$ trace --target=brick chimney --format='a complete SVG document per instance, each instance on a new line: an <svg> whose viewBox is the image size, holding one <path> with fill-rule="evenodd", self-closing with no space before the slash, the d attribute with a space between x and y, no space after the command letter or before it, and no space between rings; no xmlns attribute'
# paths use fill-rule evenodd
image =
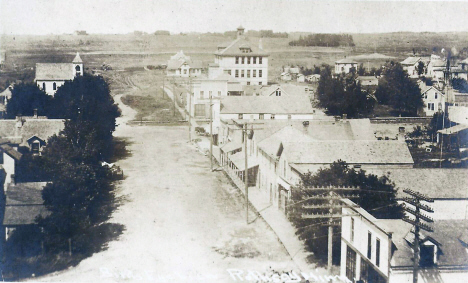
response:
<svg viewBox="0 0 468 283"><path fill-rule="evenodd" d="M37 108L33 110L34 112L33 118L34 117L36 119L38 119L38 109Z"/></svg>

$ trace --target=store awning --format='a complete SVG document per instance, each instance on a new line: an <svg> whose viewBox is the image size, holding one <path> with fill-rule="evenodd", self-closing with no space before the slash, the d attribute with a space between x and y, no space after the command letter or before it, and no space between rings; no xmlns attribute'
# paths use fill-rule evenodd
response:
<svg viewBox="0 0 468 283"><path fill-rule="evenodd" d="M220 148L224 153L228 153L242 148L242 143L236 142L229 142L220 147Z"/></svg>
<svg viewBox="0 0 468 283"><path fill-rule="evenodd" d="M245 159L244 152L240 152L230 156L229 160L234 163L234 164L240 172L245 170ZM253 168L259 165L257 158L253 156L249 156L248 159L248 169Z"/></svg>
<svg viewBox="0 0 468 283"><path fill-rule="evenodd" d="M467 125L460 124L449 128L447 128L437 131L437 132L442 134L444 135L448 135L457 133L464 130L468 129L468 125Z"/></svg>

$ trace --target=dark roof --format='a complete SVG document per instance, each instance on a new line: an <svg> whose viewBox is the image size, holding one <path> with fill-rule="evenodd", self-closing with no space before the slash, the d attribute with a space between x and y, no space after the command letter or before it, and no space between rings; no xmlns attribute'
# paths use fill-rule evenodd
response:
<svg viewBox="0 0 468 283"><path fill-rule="evenodd" d="M74 79L73 64L71 63L36 63L36 73L35 80L54 80L61 81L72 80Z"/></svg>
<svg viewBox="0 0 468 283"><path fill-rule="evenodd" d="M468 266L468 255L465 248L462 244L460 240L465 238L468 230L468 222L465 220L437 220L432 224L434 232L421 231L422 243L427 239L437 243L441 252L438 252L437 267L460 266ZM388 232L392 232L392 241L395 247L391 261L391 267L409 267L413 265L412 256L413 258L413 250L407 236L412 228L412 225L401 220L389 220L379 219L376 223Z"/></svg>
<svg viewBox="0 0 468 283"><path fill-rule="evenodd" d="M230 43L230 45L223 49L215 51L215 55L224 56L269 56L269 53L268 53L262 49L261 50L258 46L254 45L245 39L243 38L239 38L234 41ZM247 48L251 50L251 52L247 53L242 52L241 48Z"/></svg>
<svg viewBox="0 0 468 283"><path fill-rule="evenodd" d="M20 146L28 146L27 140L32 137L35 136L45 141L47 141L49 137L59 133L64 127L64 120L60 119L56 119L28 118L23 117L20 123L17 119L10 119L0 120L0 137L8 139L14 143L13 140L16 139Z"/></svg>
<svg viewBox="0 0 468 283"><path fill-rule="evenodd" d="M32 182L28 183L24 183L10 184L6 192L5 215L4 216L3 225L8 226L27 225L34 224L37 216L45 216L49 213L43 203L42 194L42 190L46 183L44 182Z"/></svg>
<svg viewBox="0 0 468 283"><path fill-rule="evenodd" d="M9 145L7 144L2 144L0 147L5 153L14 159L18 161L22 158L22 154L20 153L15 149Z"/></svg>

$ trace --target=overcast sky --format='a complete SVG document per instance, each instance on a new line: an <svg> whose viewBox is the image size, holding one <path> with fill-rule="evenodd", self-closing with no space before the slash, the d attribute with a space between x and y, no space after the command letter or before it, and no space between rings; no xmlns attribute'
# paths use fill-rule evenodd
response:
<svg viewBox="0 0 468 283"><path fill-rule="evenodd" d="M85 30L89 33L127 33L136 30L151 32L158 30L168 30L172 32L223 32L227 30L235 30L241 23L247 30L271 29L275 31L291 31L359 33L405 31L468 31L468 1L459 2L449 1L439 2L417 1L413 2L393 1L372 2L368 1L322 1L300 0L0 0L0 32L7 34L54 34L71 33L76 30Z"/></svg>

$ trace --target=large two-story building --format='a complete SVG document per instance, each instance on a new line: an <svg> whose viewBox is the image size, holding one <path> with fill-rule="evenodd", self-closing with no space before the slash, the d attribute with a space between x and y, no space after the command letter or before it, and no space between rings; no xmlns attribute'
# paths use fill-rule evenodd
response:
<svg viewBox="0 0 468 283"><path fill-rule="evenodd" d="M244 85L267 85L268 81L268 61L269 53L268 53L262 49L261 42L258 47L246 39L244 35L244 27L238 27L237 39L230 43L226 44L220 44L217 51L215 53L215 63L210 66L210 72L214 73L217 72L226 72L240 81Z"/></svg>

